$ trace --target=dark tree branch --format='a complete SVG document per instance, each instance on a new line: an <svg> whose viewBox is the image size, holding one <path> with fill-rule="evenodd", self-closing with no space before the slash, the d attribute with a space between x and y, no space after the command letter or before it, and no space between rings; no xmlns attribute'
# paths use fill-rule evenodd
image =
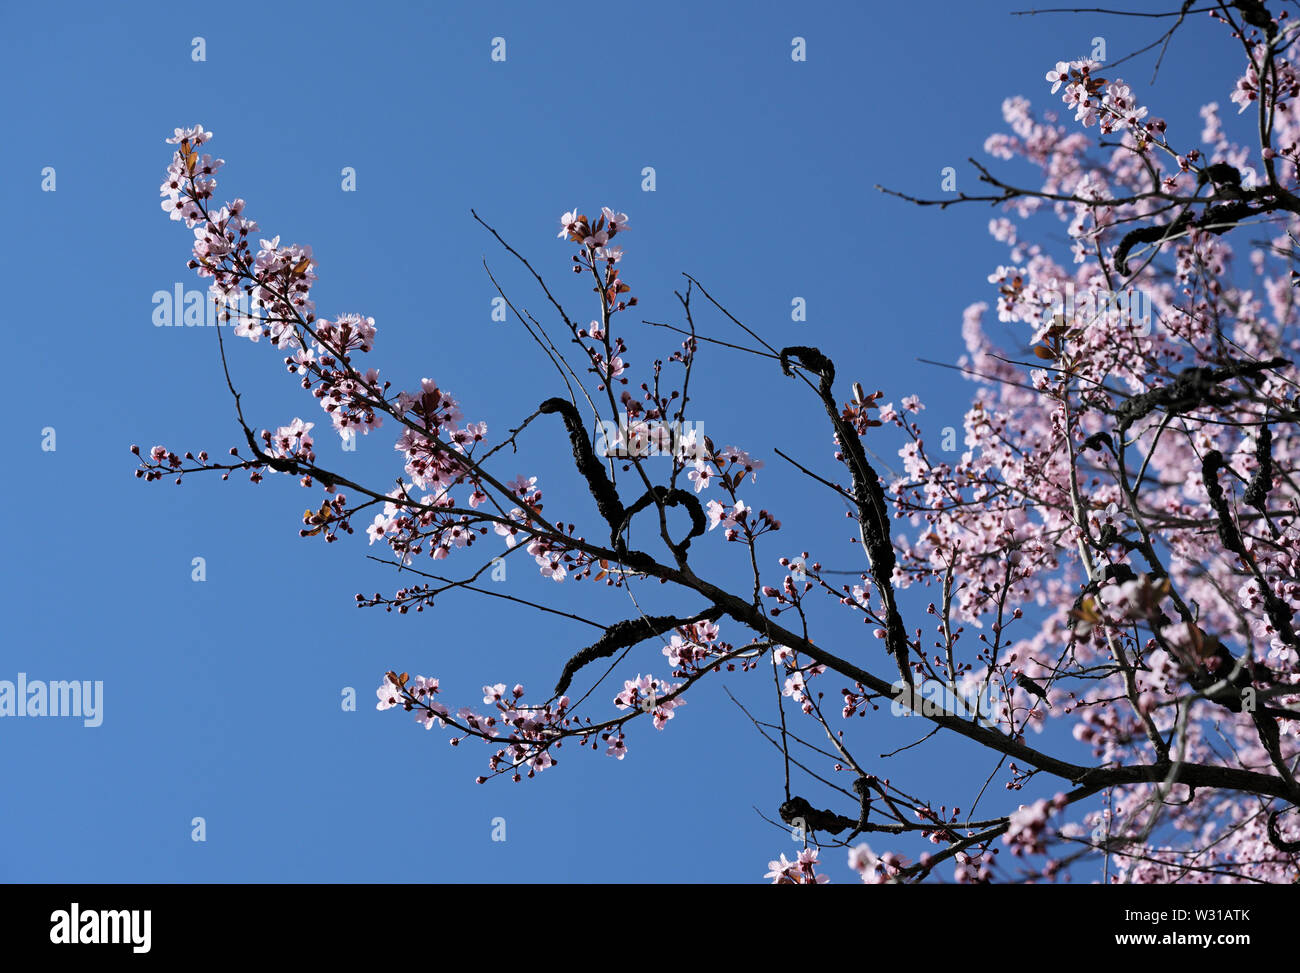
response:
<svg viewBox="0 0 1300 973"><path fill-rule="evenodd" d="M611 625L596 642L574 654L566 663L555 688L555 695L560 696L569 688L573 677L581 668L598 659L611 657L620 649L627 648L647 639L657 637L675 629L703 621L717 621L723 614L722 608L714 607L687 618L672 616L648 616L620 621Z"/></svg>

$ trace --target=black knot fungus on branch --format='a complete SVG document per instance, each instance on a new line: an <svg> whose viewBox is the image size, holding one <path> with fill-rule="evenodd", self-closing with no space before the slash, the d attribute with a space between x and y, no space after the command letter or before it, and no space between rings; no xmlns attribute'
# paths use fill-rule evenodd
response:
<svg viewBox="0 0 1300 973"><path fill-rule="evenodd" d="M683 505L688 509L692 522L691 530L683 540L669 545L679 561L684 560L692 539L703 534L707 527L707 520L702 505L694 494L679 488L669 489L663 486L656 486L628 507L622 519L611 535L611 544L620 556L634 555L638 552L629 552L623 535L630 525L632 518L656 500L668 508Z"/></svg>
<svg viewBox="0 0 1300 973"><path fill-rule="evenodd" d="M1278 597L1256 566L1254 560L1247 551L1218 479L1219 470L1225 466L1222 455L1218 450L1210 450L1202 460L1202 477L1210 503L1216 514L1217 530L1225 549L1237 554L1252 567L1263 599L1266 616L1282 640L1289 645L1297 646L1297 637L1293 627L1293 611L1287 602Z"/></svg>
<svg viewBox="0 0 1300 973"><path fill-rule="evenodd" d="M783 373L793 375L791 364L794 359L805 368L819 375L818 391L851 474L858 521L874 584L880 593L886 609L885 649L895 657L901 673L906 679L905 661L908 653L907 635L895 600L892 583L896 560L891 538L887 500L878 474L870 464L858 433L840 414L832 389L835 372L833 362L816 348L805 346L791 346L782 349L779 358Z"/></svg>
<svg viewBox="0 0 1300 973"><path fill-rule="evenodd" d="M596 642L574 654L566 663L555 689L555 696L561 696L569 687L573 677L582 667L597 659L611 657L621 649L628 648L642 641L659 636L676 629L702 621L717 621L723 614L723 608L713 607L690 617L682 618L674 616L647 616L620 621L610 626Z"/></svg>
<svg viewBox="0 0 1300 973"><path fill-rule="evenodd" d="M1273 468L1271 453L1271 431L1269 425L1263 425L1257 435L1255 451L1255 457L1258 465L1243 495L1244 502L1261 513L1265 512L1267 497L1272 488Z"/></svg>
<svg viewBox="0 0 1300 973"><path fill-rule="evenodd" d="M1255 27L1263 31L1268 39L1273 39L1277 31L1277 27L1271 15L1261 0L1233 0L1231 5L1241 13L1242 19L1247 25Z"/></svg>
<svg viewBox="0 0 1300 973"><path fill-rule="evenodd" d="M1208 165L1199 172L1197 178L1197 185L1198 189L1202 187L1208 182L1221 193L1228 191L1240 191L1242 184L1242 177L1240 172L1231 164L1223 162Z"/></svg>
<svg viewBox="0 0 1300 973"><path fill-rule="evenodd" d="M1222 487L1218 479L1218 474L1224 465L1222 454L1217 450L1208 451L1202 461L1202 478L1210 503L1216 514L1217 530L1221 541L1226 549L1234 553L1244 556L1246 552L1238 529L1232 518Z"/></svg>
<svg viewBox="0 0 1300 973"><path fill-rule="evenodd" d="M1286 809L1279 808L1270 812L1267 819L1267 833L1269 841L1274 847L1283 852L1289 854L1300 852L1300 839L1292 841L1283 838L1278 823L1278 818Z"/></svg>
<svg viewBox="0 0 1300 973"><path fill-rule="evenodd" d="M1109 434L1104 431L1100 431L1088 436L1082 444L1080 448L1082 452L1093 450L1100 450L1105 446L1109 446L1113 453L1114 449L1113 442Z"/></svg>
<svg viewBox="0 0 1300 973"><path fill-rule="evenodd" d="M1240 362L1216 368L1196 366L1183 369L1170 384L1135 395L1121 403L1114 411L1122 435L1133 423L1159 408L1171 415L1182 414L1207 405L1223 405L1232 401L1234 393L1216 387L1228 379L1254 376L1264 371L1289 365L1288 359L1277 357L1266 361Z"/></svg>
<svg viewBox="0 0 1300 973"><path fill-rule="evenodd" d="M600 513L613 531L617 531L624 515L622 504L614 487L607 477L603 466L596 457L577 409L565 399L554 397L543 402L537 410L543 414L559 413L567 429L571 443L575 466L586 481Z"/></svg>
<svg viewBox="0 0 1300 973"><path fill-rule="evenodd" d="M807 346L789 346L781 350L779 358L783 373L788 376L793 376L790 366L791 358L797 358L801 364L821 377L821 389L824 393L829 391L835 375L835 370L832 361L815 348Z"/></svg>
<svg viewBox="0 0 1300 973"><path fill-rule="evenodd" d="M1167 240L1178 237L1191 228L1198 228L1215 235L1222 235L1235 227L1244 219L1272 211L1278 207L1276 203L1253 205L1245 200L1233 200L1229 202L1207 206L1199 217L1195 217L1187 209L1170 223L1140 227L1130 231L1123 236L1114 253L1113 258L1116 270L1124 276L1130 273L1128 257L1133 248L1140 244L1154 244L1158 246Z"/></svg>
<svg viewBox="0 0 1300 973"><path fill-rule="evenodd" d="M781 804L779 811L782 821L793 827L801 827L805 832L820 831L835 835L846 829L855 827L859 823L852 819L828 810L816 809L802 796L794 796Z"/></svg>
<svg viewBox="0 0 1300 973"><path fill-rule="evenodd" d="M1192 213L1185 211L1171 223L1140 227L1130 231L1123 236L1115 251L1113 258L1116 269L1120 274L1126 275L1130 272L1127 261L1128 255L1135 246L1148 243L1159 244L1170 238L1180 235L1192 222Z"/></svg>

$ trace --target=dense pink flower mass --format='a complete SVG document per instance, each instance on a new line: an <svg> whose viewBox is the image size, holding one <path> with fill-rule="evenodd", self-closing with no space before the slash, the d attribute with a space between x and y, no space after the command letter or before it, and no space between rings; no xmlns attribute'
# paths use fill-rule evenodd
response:
<svg viewBox="0 0 1300 973"><path fill-rule="evenodd" d="M1047 77L1080 124L1120 135L1119 143L1093 157L1093 144L1017 97L1003 104L1011 134L993 136L986 147L999 158L1022 157L1043 170L1042 189L1008 195L1005 207L1022 221L993 220L992 235L1008 245L1009 263L993 273L998 320L1018 324L1040 367L1012 365L1017 350L996 348L984 331L985 303L971 305L963 329L968 355L961 363L985 380L965 418L964 450L956 461L935 454L918 424L890 416L911 441L900 451L907 475L890 485L899 511L916 529L903 540L900 567L911 583L962 579L943 616L975 627L985 665L935 674L970 687L1019 669L1028 679L1012 686L1002 720L1011 732L1041 729L1042 717L1066 720L1103 766L1163 761L1244 768L1291 782L1296 760L1297 643L1291 620L1300 603L1295 424L1297 387L1290 360L1297 349L1292 267L1296 149L1300 127L1283 99L1294 97L1294 76L1284 60L1259 44L1252 56L1275 59L1277 103L1262 105L1272 142L1256 152L1227 140L1213 104L1206 105L1202 147L1178 146L1121 81L1104 81L1095 62L1058 63ZM1183 786L1171 771L1167 783L1113 790L1109 807L1060 832L1075 844L1100 834L1119 881L1213 881L1236 874L1287 882L1296 874L1295 851L1271 839L1267 804ZM1274 249L1253 253L1246 281L1236 281L1222 221L1260 218L1272 227ZM1047 851L1048 801L1014 812L1003 838L1019 856ZM1024 229L1049 215L1064 223L1074 243L1072 266L1061 264ZM1161 826L1161 838L1130 858L1121 839L1147 822ZM1255 68L1249 66L1237 92L1258 90ZM1252 162L1271 182L1248 185ZM1165 226L1155 234L1131 232L1146 221ZM1134 313L1139 292L1150 318Z"/></svg>
<svg viewBox="0 0 1300 973"><path fill-rule="evenodd" d="M624 275L629 217L606 206L594 219L574 208L559 216L559 235L599 314L582 327L548 288L562 341L529 316L529 331L562 379L561 392L496 439L436 377L399 391L361 359L376 352L377 323L359 312L320 318L310 297L318 266L312 248L262 236L238 199L216 210L210 131L178 128L162 208L194 232L192 266L250 342L266 337L339 435L391 434L402 476L377 491L317 464L312 423L300 417L259 432L238 417L245 441L225 463L155 445L136 474L152 480L205 470L284 473L325 492L320 508L304 512L302 534L334 540L360 515L369 543L429 580L356 601L417 614L452 592L467 596L498 561L526 565L554 583L604 582L589 594L637 599L623 619L573 649L554 689L536 693L504 681L457 691L474 705L444 705L439 680L389 671L377 689L377 705L490 747L489 774L520 780L556 766L565 743L624 761L641 722L665 731L699 682L732 671L761 677L772 709L758 725L785 757L785 798L777 813L803 848L769 861L766 878L777 884L822 884L826 860L864 882L1092 880L1134 882L1296 881L1300 851L1300 707L1300 480L1297 283L1300 279L1300 122L1293 107L1300 81L1282 53L1297 28L1284 17L1242 25L1219 13L1249 52L1229 101L1258 116L1234 143L1211 100L1200 132L1172 132L1132 86L1095 61L1057 62L1045 79L1069 117L1011 97L1002 106L1008 131L988 138L987 153L1035 167L1032 185L1012 186L982 167L982 177L999 209L988 228L1007 253L959 324L973 393L959 430L930 425L920 396L837 390L829 349L797 347L752 349L798 383L825 450L822 469L807 470L813 506L854 521L855 579L787 543L778 518L760 506L764 460L693 430L670 440L657 467L637 449L602 456L591 446L591 420L616 421L621 445L646 443L653 430L686 423L697 342L693 295L740 323L692 280L682 296L681 345L662 361L632 353L620 315L638 304ZM896 784L866 722L904 714L987 762L990 785L971 806L952 806L942 772ZM523 435L572 450L576 489L512 468ZM738 564L739 580L706 571L690 558L706 544ZM663 589L683 596L676 615L650 614L640 596ZM870 462L895 437L901 472L883 478ZM994 344L986 322L995 315L1006 345ZM892 759L921 759L918 746Z"/></svg>

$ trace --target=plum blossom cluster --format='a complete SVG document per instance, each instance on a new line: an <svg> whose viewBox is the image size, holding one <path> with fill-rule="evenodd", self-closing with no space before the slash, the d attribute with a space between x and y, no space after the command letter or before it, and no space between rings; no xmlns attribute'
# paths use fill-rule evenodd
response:
<svg viewBox="0 0 1300 973"><path fill-rule="evenodd" d="M756 513L737 493L747 475L751 484L757 482L757 471L763 468L764 462L753 458L745 451L731 445L713 453L709 448L700 449L694 443L687 443L683 448L683 456L694 455L694 463L687 471L687 477L697 495L715 485L727 493L730 502L710 499L703 505L710 531L722 525L726 541L751 542L761 535L780 529L780 521L763 508Z"/></svg>
<svg viewBox="0 0 1300 973"><path fill-rule="evenodd" d="M817 707L816 697L808 688L807 680L821 675L827 671L825 665L815 664L800 665L797 655L785 647L773 652L773 657L776 664L784 667L788 674L785 679L782 688L782 695L798 705L801 711L806 715L812 715Z"/></svg>
<svg viewBox="0 0 1300 973"><path fill-rule="evenodd" d="M573 273L591 272L597 281L597 289L602 298L602 320L592 322L589 337L608 343L608 319L615 313L636 306L637 298L622 296L633 289L619 275L619 270L615 266L623 257L623 247L610 246L610 241L628 229L628 213L617 213L608 207L602 207L600 216L592 222L574 208L560 217L560 239L566 239L578 245L578 252L573 257Z"/></svg>
<svg viewBox="0 0 1300 973"><path fill-rule="evenodd" d="M830 877L817 871L818 866L819 848L809 847L800 851L794 860L788 860L783 853L778 859L768 862L769 870L764 877L770 879L773 884L827 884Z"/></svg>
<svg viewBox="0 0 1300 973"><path fill-rule="evenodd" d="M269 431L263 430L262 437L265 448L269 454L278 458L300 458L307 462L312 462L315 458L313 447L314 442L310 432L314 424L296 417L289 425L278 427L273 436Z"/></svg>
<svg viewBox="0 0 1300 973"><path fill-rule="evenodd" d="M616 213L608 207L602 207L602 214L593 225L586 216L574 210L564 213L560 219L561 230L557 237L580 244L586 253L574 258L575 262L604 261L611 264L619 261L623 255L622 247L610 247L610 241L619 233L627 229L629 219L625 213Z"/></svg>
<svg viewBox="0 0 1300 973"><path fill-rule="evenodd" d="M675 671L696 672L710 664L711 660L728 653L732 648L730 644L720 639L718 624L707 620L702 620L679 628L670 638L669 644L663 647L662 651Z"/></svg>
<svg viewBox="0 0 1300 973"><path fill-rule="evenodd" d="M797 610L802 603L805 596L815 588L816 584L808 579L809 572L816 578L823 566L817 561L809 562L810 554L804 551L801 557L793 560L786 557L779 558L780 565L790 571L781 582L780 588L770 585L763 585L760 590L765 597L773 600L776 604L770 610L773 617L779 617L782 612L793 609ZM855 597L866 599L864 586L855 586Z"/></svg>
<svg viewBox="0 0 1300 973"><path fill-rule="evenodd" d="M751 457L744 451L732 446L728 446L714 454L697 458L693 467L688 473L688 478L694 486L695 493L699 493L716 482L724 489L731 493L743 480L747 474L752 484L757 481L757 471L763 468L764 463Z"/></svg>
<svg viewBox="0 0 1300 973"><path fill-rule="evenodd" d="M581 748L594 734L606 745L605 753L620 760L626 756L625 717L600 726L581 722L569 713L571 702L567 694L541 705L524 704L525 688L519 684L508 690L504 683L483 686L483 701L490 709L485 713L464 705L453 712L436 698L440 690L439 679L388 672L376 693L378 711L399 708L416 713L416 721L427 729L449 727L459 732L449 740L454 746L471 737L499 746L488 762L493 776L508 774L517 782L526 774L529 778L557 764L552 751L560 749L565 739L574 737ZM617 709L634 711L629 716L649 715L656 729L663 730L677 709L687 702L677 696L683 684L671 684L647 675L625 681L624 690L613 699ZM480 783L489 779L485 776L477 778Z"/></svg>
<svg viewBox="0 0 1300 973"><path fill-rule="evenodd" d="M234 334L256 342L266 336L276 348L290 353L285 360L290 372L299 374L341 435L380 427L386 407L387 383L380 387L377 369L357 370L352 357L372 349L375 335L374 319L355 314L342 315L335 320L317 319L310 292L317 279L311 246L281 243L280 236L259 239L255 252L251 236L259 226L245 215L245 202L239 198L216 210L209 204L216 184L213 175L224 161L198 155L198 149L213 136L199 126L177 131L167 142L178 145L161 188L163 210L193 230L195 238L190 266L201 277L211 279L209 294L223 307L222 318L237 317ZM242 291L252 299L246 314L232 299Z"/></svg>
<svg viewBox="0 0 1300 973"><path fill-rule="evenodd" d="M258 226L246 217L242 199L214 212L208 204L216 183L212 175L223 162L196 153L213 135L199 127L180 130L168 141L178 145L162 188L165 210L194 230L196 240L191 265L201 276L212 278L211 292L219 299L242 289L252 296L253 313L241 314L233 333L255 342L267 336L277 348L290 352L286 364L318 401L336 430L344 437L382 427L385 414L403 426L395 447L404 457L407 480L394 490L367 530L371 542L385 541L405 563L425 550L436 560L469 545L487 527L476 527L474 515L459 507L452 489L466 484L469 493L461 498L471 512L487 503L491 484L482 477L474 460L475 450L488 437L486 422L466 422L455 399L428 378L414 391L393 391L374 368L359 369L354 359L374 349L376 329L373 317L347 313L332 319L317 317L309 295L316 278L311 247L281 243L279 236L262 240L255 252L249 236ZM266 467L299 475L308 486L316 458L308 424L296 418L291 425L261 436L264 453L228 467L247 469L256 482ZM541 573L559 579L566 572L552 542L533 540ZM617 213L611 224L584 231L585 238L607 238L625 227L627 218ZM195 470L156 460L143 473L154 479L167 469L182 475ZM501 519L488 517L488 522L501 530Z"/></svg>
<svg viewBox="0 0 1300 973"><path fill-rule="evenodd" d="M576 573L592 564L596 559L574 551L569 544L551 537L543 536L533 532L536 515L542 508L542 490L536 486L537 477L526 478L521 475L509 484L511 492L524 506L513 507L505 517L494 524L495 533L502 537L508 548L514 548L526 536L525 551L534 558L542 576L556 582L563 582L572 571ZM608 569L608 562L603 563L602 577Z"/></svg>
<svg viewBox="0 0 1300 973"><path fill-rule="evenodd" d="M1065 794L1059 793L1050 800L1042 798L1027 806L1023 806L1011 814L1008 827L1002 838L1003 842L1009 846L1013 855L1042 854L1045 850L1046 831L1048 821L1053 811L1063 809L1068 803Z"/></svg>
<svg viewBox="0 0 1300 973"><path fill-rule="evenodd" d="M454 551L471 546L481 534L471 525L469 515L450 511L444 512L439 508L451 508L452 502L445 493L411 493L403 483L390 492L380 514L376 514L366 531L372 546L377 540L385 543L406 564L410 564L414 557L423 554L427 546L430 556L435 560L445 559Z"/></svg>
<svg viewBox="0 0 1300 973"><path fill-rule="evenodd" d="M896 881L906 864L905 860L893 851L879 856L864 842L848 848L848 868L857 873L862 884L889 884Z"/></svg>
<svg viewBox="0 0 1300 973"><path fill-rule="evenodd" d="M607 385L616 381L626 385L627 379L622 377L628 365L622 356L627 349L622 338L611 334L610 323L612 316L637 304L637 299L630 295L630 285L621 278L619 269L615 265L625 256L622 247L609 245L613 238L627 229L628 216L605 206L593 224L587 216L574 210L562 214L559 237L579 244L579 252L573 256L573 271L580 274L586 272L591 274L596 284L595 289L601 296L601 319L578 331L577 336L591 363L591 369L601 380L597 390L604 391ZM601 343L594 348L581 339L590 339Z"/></svg>
<svg viewBox="0 0 1300 973"><path fill-rule="evenodd" d="M1293 100L1300 95L1300 77L1286 58L1278 56L1269 59L1267 47L1257 44L1253 49L1245 73L1238 80L1229 100L1239 106L1239 114L1256 104L1262 96L1266 104L1280 112L1286 112L1289 106L1289 99ZM1262 82L1256 66L1269 63L1270 67Z"/></svg>
<svg viewBox="0 0 1300 973"><path fill-rule="evenodd" d="M1136 135L1139 143L1144 145L1147 140L1158 140L1165 127L1159 119L1144 124L1149 110L1138 105L1130 87L1122 81L1109 82L1093 73L1101 66L1098 62L1085 59L1071 62L1057 62L1054 68L1046 74L1054 95L1064 85L1063 100L1066 106L1076 110L1075 120L1081 122L1085 128L1097 122L1102 134L1110 134L1117 130L1126 130Z"/></svg>
<svg viewBox="0 0 1300 973"><path fill-rule="evenodd" d="M1106 624L1120 626L1134 622L1149 622L1164 616L1159 607L1172 589L1168 578L1155 580L1145 573L1122 581L1109 581L1100 587L1098 596L1085 595L1072 611L1074 633L1080 637L1088 637L1096 625Z"/></svg>
<svg viewBox="0 0 1300 973"><path fill-rule="evenodd" d="M194 454L186 452L183 457L161 445L156 445L150 449L147 462L142 458L140 447L134 443L130 448L133 454L141 458L141 466L135 472L135 477L151 482L171 473L180 473L183 469L185 460L196 460ZM206 463L209 455L204 451L200 451L197 457L197 462ZM175 481L179 484L182 478L178 475Z"/></svg>
<svg viewBox="0 0 1300 973"><path fill-rule="evenodd" d="M201 202L210 199L217 184L214 174L224 165L224 160L214 159L206 153L200 157L197 151L212 138L212 133L203 129L201 124L186 129L176 128L173 137L166 139L167 143L178 146L160 189L163 209L173 221L183 220L192 228L202 217Z"/></svg>
<svg viewBox="0 0 1300 973"><path fill-rule="evenodd" d="M550 749L560 746L565 729L572 722L567 712L571 700L566 696L540 706L527 706L521 701L526 692L520 684L507 692L505 683L483 686L483 702L491 708L485 714L465 705L453 712L436 698L440 690L439 679L418 676L411 680L409 674L389 672L377 691L377 710L397 708L416 713L416 721L427 729L449 727L460 733L449 740L454 746L471 737L502 744L489 761L493 775L510 774L515 781L521 780L524 772L530 777L556 764ZM480 784L488 778L479 777Z"/></svg>
<svg viewBox="0 0 1300 973"><path fill-rule="evenodd" d="M400 706L408 712L418 707L423 711L416 718L426 729L431 729L434 725L445 726L449 713L448 708L435 698L440 689L439 680L418 675L408 684L409 675L405 673L399 674L389 672L376 692L378 699L376 709L381 711Z"/></svg>
<svg viewBox="0 0 1300 973"><path fill-rule="evenodd" d="M686 700L673 696L683 685L665 683L648 675L638 675L636 679L624 681L624 690L615 696L614 703L621 711L634 707L651 714L655 728L659 730L663 730L667 722L673 718L673 712L676 708L686 705ZM618 755L621 760L625 746Z"/></svg>

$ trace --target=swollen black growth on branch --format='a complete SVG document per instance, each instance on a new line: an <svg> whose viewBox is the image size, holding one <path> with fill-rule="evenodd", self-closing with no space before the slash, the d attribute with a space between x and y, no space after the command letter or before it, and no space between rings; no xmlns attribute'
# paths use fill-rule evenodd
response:
<svg viewBox="0 0 1300 973"><path fill-rule="evenodd" d="M573 676L584 666L597 659L611 657L621 649L628 648L644 640L660 636L675 629L702 621L715 621L723 615L723 608L713 607L694 616L683 618L672 616L646 616L620 621L610 626L596 642L574 654L566 663L555 689L556 696L562 695L570 686Z"/></svg>

